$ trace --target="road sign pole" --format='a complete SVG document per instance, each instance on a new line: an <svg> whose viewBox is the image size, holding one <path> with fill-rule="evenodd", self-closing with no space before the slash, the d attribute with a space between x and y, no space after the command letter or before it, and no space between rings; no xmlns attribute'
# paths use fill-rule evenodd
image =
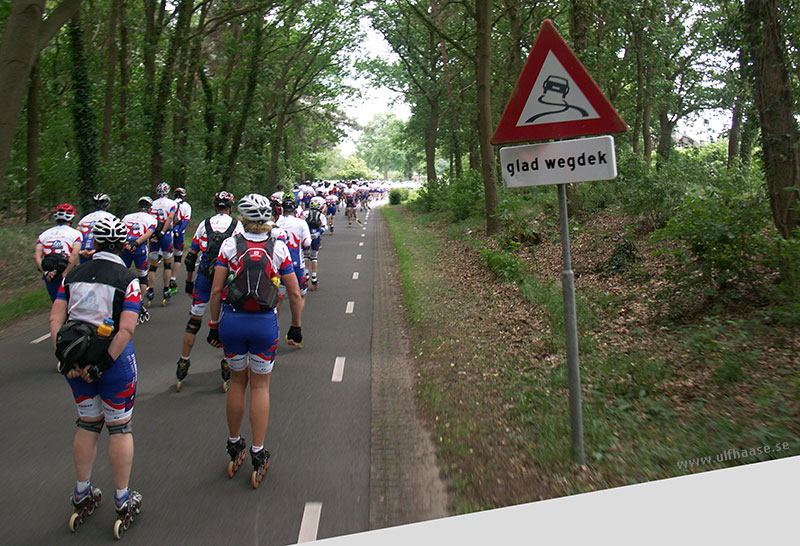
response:
<svg viewBox="0 0 800 546"><path fill-rule="evenodd" d="M571 266L571 260L569 244L569 232L567 208L566 184L558 184L558 194L560 217L560 232L562 247L563 262L562 279L568 375L569 398L572 450L575 461L582 465L585 464L583 425L581 398L581 388L579 362L578 337L575 299L574 276Z"/></svg>

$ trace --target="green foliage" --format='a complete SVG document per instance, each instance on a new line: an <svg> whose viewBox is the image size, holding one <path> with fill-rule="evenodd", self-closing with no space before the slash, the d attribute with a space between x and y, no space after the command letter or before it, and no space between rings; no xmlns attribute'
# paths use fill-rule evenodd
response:
<svg viewBox="0 0 800 546"><path fill-rule="evenodd" d="M481 255L490 270L496 275L506 282L517 282L522 280L524 271L524 263L519 260L507 252L500 250L496 250L489 248L481 248Z"/></svg>
<svg viewBox="0 0 800 546"><path fill-rule="evenodd" d="M409 192L408 188L392 188L389 193L389 203L392 205L397 205L402 202L407 201L409 196Z"/></svg>
<svg viewBox="0 0 800 546"><path fill-rule="evenodd" d="M483 180L480 172L473 170L468 170L463 173L461 177L455 179L448 185L445 197L446 205L449 210L454 221L459 221L467 218L471 216L477 216L481 215L484 209L484 191Z"/></svg>
<svg viewBox="0 0 800 546"><path fill-rule="evenodd" d="M619 200L625 213L643 218L643 229L648 231L662 227L672 215L683 194L686 181L702 181L706 176L697 172L702 166L694 162L682 162L673 153L673 160L659 169L648 168L641 158L631 153L621 153L618 158L618 168L619 172L617 189Z"/></svg>
<svg viewBox="0 0 800 546"><path fill-rule="evenodd" d="M364 160L355 156L353 156L346 159L342 167L336 174L337 179L349 180L362 178L367 179L374 178L374 173L369 168Z"/></svg>
<svg viewBox="0 0 800 546"><path fill-rule="evenodd" d="M755 286L755 282L760 276L768 246L769 215L759 181L738 171L734 171L707 181L705 185L696 185L689 190L685 199L663 229L654 235L655 239L664 243L675 242L678 246L671 251L678 267L671 272L672 279L682 288L690 292L713 296L719 290L735 285Z"/></svg>

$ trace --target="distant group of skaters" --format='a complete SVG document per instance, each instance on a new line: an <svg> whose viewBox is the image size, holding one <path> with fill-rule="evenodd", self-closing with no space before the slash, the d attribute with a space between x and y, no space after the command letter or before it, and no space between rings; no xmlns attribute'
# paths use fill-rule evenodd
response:
<svg viewBox="0 0 800 546"><path fill-rule="evenodd" d="M73 393L78 412L77 429L73 443L73 456L77 480L71 499L74 509L68 525L73 532L95 510L102 493L90 481L100 433L106 424L110 433L109 454L115 490L114 536L119 539L141 509L142 495L128 487L133 455L132 418L138 371L132 338L136 326L148 320L159 266L163 268L162 306L177 292L176 278L182 262L186 271L185 292L193 297L176 370L178 392L190 369L190 355L207 307L209 314L207 343L225 351L221 362L222 390L227 393L226 411L229 433L226 447L229 455L228 476L232 477L245 457L246 443L240 432L245 412L247 387L250 391L252 486L257 488L268 466L269 454L264 445L269 413L269 384L279 338L278 315L281 301L288 297L292 320L285 338L288 345L302 348L301 318L307 291L317 289L319 252L323 233L333 234L336 211L344 207L348 225L359 224L358 210L368 210L372 201L386 199L387 186L359 181L315 181L285 192L280 189L268 197L251 192L237 202L231 192L219 191L213 199L215 214L199 223L185 253L185 232L193 214L183 187L171 191L165 182L156 187L157 198L139 197L136 210L120 219L109 212L110 198L105 193L93 196L96 209L79 220L76 229L71 227L77 211L68 203L58 205L54 212L55 225L38 236L33 257L51 297L50 331L61 373L65 375ZM239 217L231 216L235 206Z"/></svg>

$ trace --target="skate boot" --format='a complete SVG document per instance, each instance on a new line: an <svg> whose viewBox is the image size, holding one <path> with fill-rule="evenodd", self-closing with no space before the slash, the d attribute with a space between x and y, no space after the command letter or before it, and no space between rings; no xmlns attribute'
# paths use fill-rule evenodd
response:
<svg viewBox="0 0 800 546"><path fill-rule="evenodd" d="M162 306L166 306L171 296L171 292L169 288L165 288L163 289L162 298Z"/></svg>
<svg viewBox="0 0 800 546"><path fill-rule="evenodd" d="M169 282L169 291L170 295L174 295L177 294L178 287L175 279L171 279Z"/></svg>
<svg viewBox="0 0 800 546"><path fill-rule="evenodd" d="M299 347L297 348L302 348L302 338L301 327L294 326L290 326L286 336L286 341L288 345Z"/></svg>
<svg viewBox="0 0 800 546"><path fill-rule="evenodd" d="M310 288L313 292L314 291L317 289L318 285L318 279L312 277L310 285L311 284Z"/></svg>
<svg viewBox="0 0 800 546"><path fill-rule="evenodd" d="M117 504L116 508L117 516L113 529L114 538L119 540L124 532L128 529L135 516L139 514L141 510L142 498L141 494L133 490L129 490L127 499L120 505L116 499Z"/></svg>
<svg viewBox="0 0 800 546"><path fill-rule="evenodd" d="M74 511L70 518L68 523L70 531L74 533L81 524L93 513L95 509L100 503L101 497L101 490L91 485L81 496L76 490L70 498Z"/></svg>
<svg viewBox="0 0 800 546"><path fill-rule="evenodd" d="M245 456L246 446L246 440L242 436L235 444L228 440L226 445L227 451L231 459L228 464L227 469L227 475L229 479L233 477L243 461Z"/></svg>
<svg viewBox="0 0 800 546"><path fill-rule="evenodd" d="M226 359L222 359L220 362L221 368L222 386L222 390L225 394L229 390L231 374L228 363Z"/></svg>
<svg viewBox="0 0 800 546"><path fill-rule="evenodd" d="M265 449L260 450L258 453L254 453L251 448L250 452L252 464L254 469L251 476L251 484L254 489L256 489L260 483L269 465L269 461L270 453Z"/></svg>
<svg viewBox="0 0 800 546"><path fill-rule="evenodd" d="M146 307L150 308L152 304L152 300L154 299L154 289L150 287L147 291L146 294L146 300L147 298Z"/></svg>
<svg viewBox="0 0 800 546"><path fill-rule="evenodd" d="M180 392L182 386L182 382L185 378L187 376L190 365L190 359L186 358L180 357L177 363L176 378L177 376L176 392Z"/></svg>
<svg viewBox="0 0 800 546"><path fill-rule="evenodd" d="M331 225L330 234L332 235L334 232L334 227L335 226Z"/></svg>

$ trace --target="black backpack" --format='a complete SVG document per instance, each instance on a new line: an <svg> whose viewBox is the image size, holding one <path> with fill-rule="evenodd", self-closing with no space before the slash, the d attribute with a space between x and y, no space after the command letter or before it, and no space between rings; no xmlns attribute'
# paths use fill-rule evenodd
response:
<svg viewBox="0 0 800 546"><path fill-rule="evenodd" d="M207 242L207 248L204 255L204 261L197 270L208 278L209 282L212 281L217 259L222 242L233 234L238 224L238 220L233 219L227 229L223 232L214 231L211 226L210 218L206 218L205 223Z"/></svg>
<svg viewBox="0 0 800 546"><path fill-rule="evenodd" d="M274 246L274 240L270 238L264 243L263 250L258 260L254 260L244 237L240 234L235 237L237 255L241 261L242 266L238 273L228 284L225 302L235 309L256 310L264 311L274 309L280 298L278 288L269 276L269 263L272 258Z"/></svg>
<svg viewBox="0 0 800 546"><path fill-rule="evenodd" d="M306 221L310 229L318 229L322 226L321 216L321 212L316 209L311 209L308 214Z"/></svg>

